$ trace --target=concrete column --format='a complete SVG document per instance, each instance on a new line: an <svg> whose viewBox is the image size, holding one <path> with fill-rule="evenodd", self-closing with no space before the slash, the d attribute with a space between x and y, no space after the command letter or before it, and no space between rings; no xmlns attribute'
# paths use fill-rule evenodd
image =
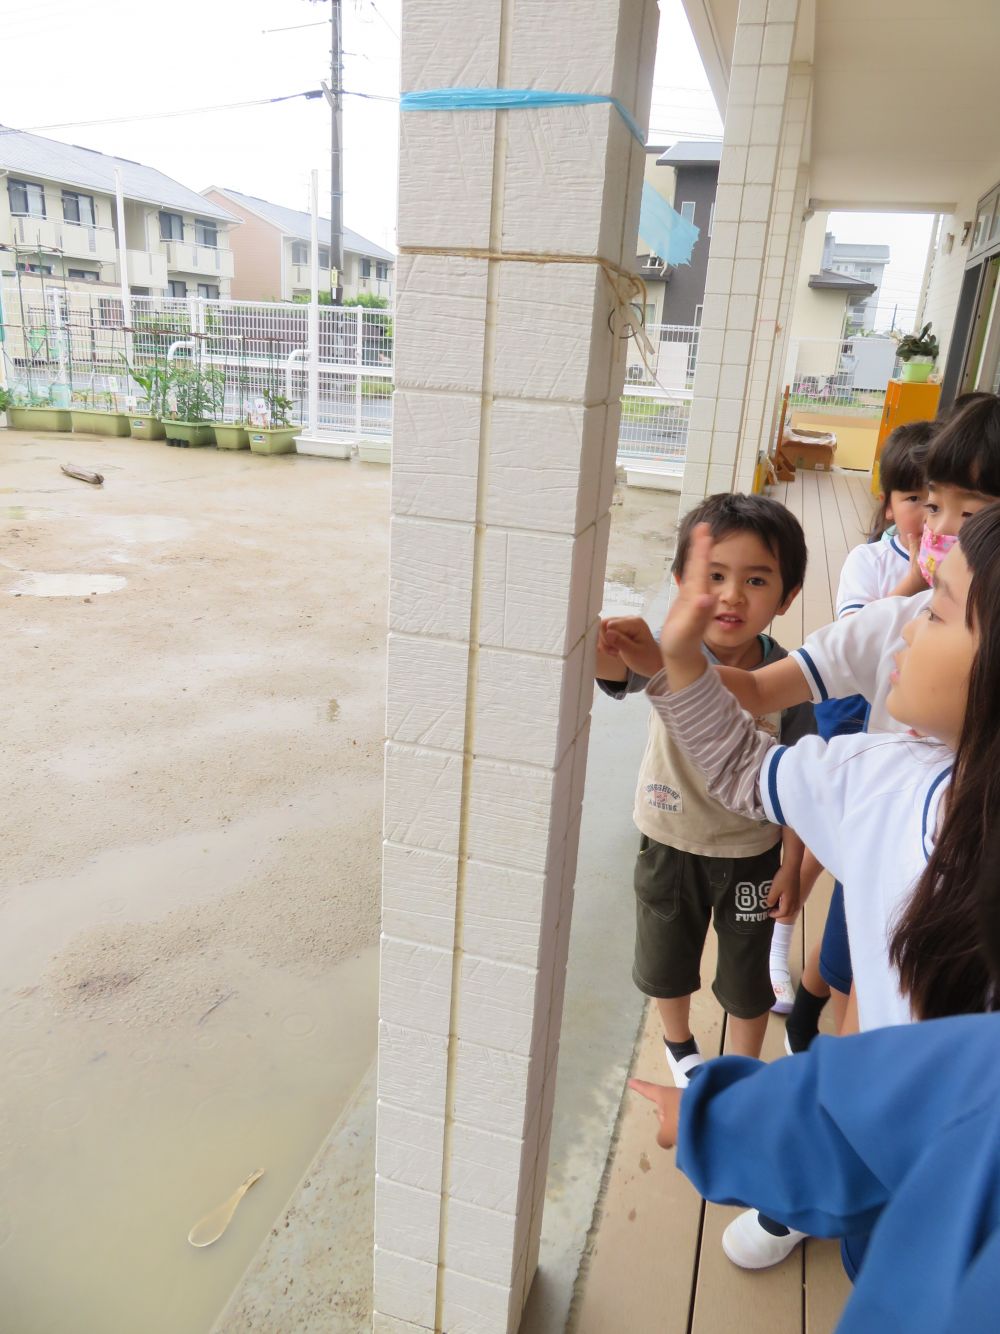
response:
<svg viewBox="0 0 1000 1334"><path fill-rule="evenodd" d="M454 1334L503 1334L516 1328L537 1261L592 692L593 647L602 594L624 362L611 285L597 264L492 260L486 251L634 262L644 151L613 106L403 114L401 138L394 445L376 1205L375 1330L387 1334L426 1329ZM406 0L403 11L402 84L405 90L472 85L613 94L646 124L656 35L655 0Z"/></svg>
<svg viewBox="0 0 1000 1334"><path fill-rule="evenodd" d="M779 158L790 101L790 68L800 0L742 0L733 51L713 232L707 275L681 503L682 513L712 492L737 489L741 484L741 443L755 427L759 435L765 381L752 385L755 344L773 342L781 274L767 278L768 230L781 224L775 196L782 192L783 216L790 219L795 172L790 183L779 175Z"/></svg>

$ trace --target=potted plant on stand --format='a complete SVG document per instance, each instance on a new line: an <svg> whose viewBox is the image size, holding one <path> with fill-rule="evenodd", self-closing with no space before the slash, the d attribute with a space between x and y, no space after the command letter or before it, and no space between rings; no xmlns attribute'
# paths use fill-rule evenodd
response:
<svg viewBox="0 0 1000 1334"><path fill-rule="evenodd" d="M219 407L219 419L212 423L217 447L221 449L241 450L250 448L249 436L246 425L246 399L249 388L248 376L241 360L239 375L237 382L238 404L236 420L232 422L224 422L222 418L225 410L225 384L223 383L221 399Z"/></svg>
<svg viewBox="0 0 1000 1334"><path fill-rule="evenodd" d="M934 367L939 351L938 339L930 333L932 323L928 322L918 333L907 335L900 340L897 346L897 355L902 362L901 378L904 382L923 383L927 381Z"/></svg>
<svg viewBox="0 0 1000 1334"><path fill-rule="evenodd" d="M86 433L119 437L130 435L129 416L117 409L116 396L110 389L97 395L89 391L81 391L73 395L74 405L71 409L72 431L79 433Z"/></svg>
<svg viewBox="0 0 1000 1334"><path fill-rule="evenodd" d="M295 451L295 436L301 429L301 425L289 423L289 415L293 405L291 400L273 390L263 390L263 397L267 405L267 425L251 425L249 429L250 451L259 454L281 454Z"/></svg>
<svg viewBox="0 0 1000 1334"><path fill-rule="evenodd" d="M199 367L175 365L171 372L171 391L175 411L165 417L163 422L167 443L187 447L199 447L213 444L213 432L211 424L215 399L213 377L217 378L219 373L214 371L204 372Z"/></svg>
<svg viewBox="0 0 1000 1334"><path fill-rule="evenodd" d="M167 399L170 383L169 371L165 365L155 362L142 368L127 366L130 379L144 392L136 411L130 418L130 430L133 438L152 440L163 439L165 434L163 419L167 413Z"/></svg>

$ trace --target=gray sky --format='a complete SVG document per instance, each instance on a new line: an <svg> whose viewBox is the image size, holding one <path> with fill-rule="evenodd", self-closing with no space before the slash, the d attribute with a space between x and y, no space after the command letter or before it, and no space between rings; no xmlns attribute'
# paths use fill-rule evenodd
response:
<svg viewBox="0 0 1000 1334"><path fill-rule="evenodd" d="M318 87L329 74L329 4L305 0L15 0L0 0L0 44L5 68L0 86L0 123L23 129L63 123L40 134L149 163L196 189L224 185L295 207L307 208L310 169L320 169L321 209L329 191L329 116L325 101L302 101L157 119L134 119L95 125L79 124L273 97ZM397 109L394 102L349 96L345 100L345 223L381 245L395 244ZM720 122L680 0L662 0L650 135L652 141L722 134ZM344 0L345 89L391 99L399 94L400 0ZM897 215L837 214L832 228L840 239L886 242L893 248L879 315L888 322L894 303L913 314L931 220Z"/></svg>

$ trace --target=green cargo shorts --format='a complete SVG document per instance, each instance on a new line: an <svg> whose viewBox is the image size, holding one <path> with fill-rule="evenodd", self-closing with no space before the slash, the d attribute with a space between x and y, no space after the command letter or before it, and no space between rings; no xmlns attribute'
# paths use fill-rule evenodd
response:
<svg viewBox="0 0 1000 1334"><path fill-rule="evenodd" d="M750 1019L767 1012L775 1001L769 973L769 955L773 924L765 903L781 860L781 842L763 854L745 858L712 858L663 846L643 834L634 874L637 918L633 978L638 988L650 997L669 999L693 994L701 988L700 963L710 920L713 916L718 942L717 969L712 989L721 1006L735 1018Z"/></svg>

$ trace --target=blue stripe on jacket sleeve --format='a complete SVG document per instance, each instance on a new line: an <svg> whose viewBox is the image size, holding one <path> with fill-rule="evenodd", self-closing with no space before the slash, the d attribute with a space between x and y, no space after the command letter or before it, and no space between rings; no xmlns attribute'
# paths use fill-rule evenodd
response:
<svg viewBox="0 0 1000 1334"><path fill-rule="evenodd" d="M826 687L810 654L803 647L794 652L792 656L796 657L807 669L821 697L821 701L826 701L829 697Z"/></svg>
<svg viewBox="0 0 1000 1334"><path fill-rule="evenodd" d="M778 746L770 751L765 759L766 773L766 783L762 790L765 807L769 807L773 819L773 823L784 826L787 822L782 811L777 790L777 769L782 756L788 750L788 746Z"/></svg>

